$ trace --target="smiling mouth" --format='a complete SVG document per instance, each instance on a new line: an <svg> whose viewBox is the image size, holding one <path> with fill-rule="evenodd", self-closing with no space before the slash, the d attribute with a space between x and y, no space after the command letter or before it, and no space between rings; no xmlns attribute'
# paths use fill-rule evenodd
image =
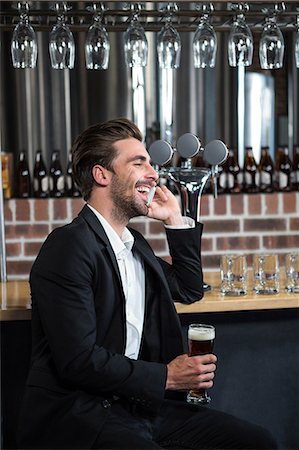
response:
<svg viewBox="0 0 299 450"><path fill-rule="evenodd" d="M142 197L145 202L145 203L148 207L154 197L155 191L155 185L154 187L143 185L141 185L136 188L138 193L141 194Z"/></svg>

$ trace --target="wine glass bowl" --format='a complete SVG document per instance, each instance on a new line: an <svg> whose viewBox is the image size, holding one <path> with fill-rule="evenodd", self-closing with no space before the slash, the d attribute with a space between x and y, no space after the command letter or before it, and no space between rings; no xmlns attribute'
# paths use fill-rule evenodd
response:
<svg viewBox="0 0 299 450"><path fill-rule="evenodd" d="M157 46L158 60L160 68L167 69L175 69L180 66L181 44L181 40L180 36L178 32L172 25L170 16L166 18L166 23L158 34L157 42Z"/></svg>
<svg viewBox="0 0 299 450"><path fill-rule="evenodd" d="M297 30L295 36L294 50L295 54L295 58L296 68L299 68L299 16L298 14L296 26Z"/></svg>
<svg viewBox="0 0 299 450"><path fill-rule="evenodd" d="M231 67L244 66L249 66L252 64L253 52L253 37L250 29L246 23L244 14L238 14L234 20L234 22L228 38L228 54L229 64Z"/></svg>
<svg viewBox="0 0 299 450"><path fill-rule="evenodd" d="M276 22L276 17L272 16L267 18L264 26L259 45L259 52L260 64L262 69L277 69L282 68L283 64L284 50L284 38L282 33Z"/></svg>
<svg viewBox="0 0 299 450"><path fill-rule="evenodd" d="M108 68L110 51L110 44L108 34L105 27L102 22L102 14L96 13L94 17L92 25L89 28L86 36L85 43L85 60L87 69L101 70L101 69L105 70Z"/></svg>
<svg viewBox="0 0 299 450"><path fill-rule="evenodd" d="M13 32L11 43L11 53L13 65L14 68L35 68L37 59L37 41L35 32L32 26L30 25L28 15L28 3L25 4L25 9L23 10L24 5L19 2L18 7L20 14L20 19Z"/></svg>
<svg viewBox="0 0 299 450"><path fill-rule="evenodd" d="M65 17L64 13L60 9L59 5L56 3L56 8L58 13L57 17L57 21L52 30L50 34L49 45L49 51L52 69L74 69L75 51L75 44L73 34L68 26L65 21ZM64 3L63 7L64 11L68 8Z"/></svg>
<svg viewBox="0 0 299 450"><path fill-rule="evenodd" d="M144 67L147 65L148 49L148 44L144 28L142 26L139 21L137 12L135 13L132 18L128 27L124 35L124 43L125 55L126 63L128 67Z"/></svg>
<svg viewBox="0 0 299 450"><path fill-rule="evenodd" d="M193 41L193 53L194 67L196 68L215 67L216 56L217 46L217 37L214 29L209 21L208 15L204 15L201 19L194 36Z"/></svg>

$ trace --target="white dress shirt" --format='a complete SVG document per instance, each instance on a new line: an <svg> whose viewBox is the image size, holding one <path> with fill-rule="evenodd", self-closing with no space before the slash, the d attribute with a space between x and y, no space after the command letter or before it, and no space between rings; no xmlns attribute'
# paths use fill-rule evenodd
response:
<svg viewBox="0 0 299 450"><path fill-rule="evenodd" d="M126 303L125 307L126 315L126 339L125 356L133 359L137 359L139 353L144 322L145 304L145 274L143 262L137 254L133 255L132 249L134 242L134 237L126 227L121 238L100 213L88 203L89 207L94 213L102 225L107 235L117 260L124 294ZM184 216L184 225L178 227L168 226L164 226L170 228L192 228L195 224L194 220Z"/></svg>
<svg viewBox="0 0 299 450"><path fill-rule="evenodd" d="M89 205L88 205L94 213L101 223L106 233L116 257L120 273L124 295L126 302L126 340L125 355L132 359L138 359L144 320L145 304L145 274L143 264L140 258L132 253L132 248L134 241L134 237L126 227L121 238L99 212Z"/></svg>

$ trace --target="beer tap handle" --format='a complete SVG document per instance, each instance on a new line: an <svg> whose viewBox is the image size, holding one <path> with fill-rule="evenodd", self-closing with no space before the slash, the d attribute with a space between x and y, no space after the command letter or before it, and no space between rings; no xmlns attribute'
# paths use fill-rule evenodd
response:
<svg viewBox="0 0 299 450"><path fill-rule="evenodd" d="M212 182L213 188L213 194L215 199L219 198L218 197L217 181L218 171L218 165L213 165L211 171Z"/></svg>

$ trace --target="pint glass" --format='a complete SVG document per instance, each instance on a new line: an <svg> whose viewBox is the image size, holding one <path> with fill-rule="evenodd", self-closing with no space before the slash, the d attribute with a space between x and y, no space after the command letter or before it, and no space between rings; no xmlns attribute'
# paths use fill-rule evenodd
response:
<svg viewBox="0 0 299 450"><path fill-rule="evenodd" d="M212 325L200 324L189 324L188 335L189 356L203 355L212 353L215 336L215 329ZM190 390L187 395L187 403L199 403L203 404L208 403L212 400L205 389L199 389L197 390Z"/></svg>

